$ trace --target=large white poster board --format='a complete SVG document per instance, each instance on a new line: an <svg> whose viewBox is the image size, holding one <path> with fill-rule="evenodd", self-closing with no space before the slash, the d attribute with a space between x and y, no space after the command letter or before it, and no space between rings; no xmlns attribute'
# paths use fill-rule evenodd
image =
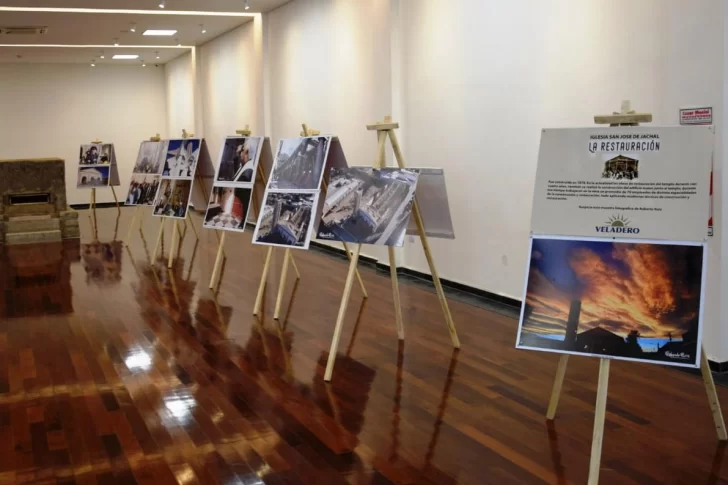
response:
<svg viewBox="0 0 728 485"><path fill-rule="evenodd" d="M676 240L681 241L704 241L706 233L705 217L709 214L709 185L714 133L712 127L698 126L694 127L642 127L555 129L543 130L533 201L532 232L536 234Z"/></svg>
<svg viewBox="0 0 728 485"><path fill-rule="evenodd" d="M713 148L713 129L704 127L634 127L543 130L539 157L532 215L532 238L517 340L517 348L698 368L700 361L707 258L705 220L709 206L710 171Z"/></svg>

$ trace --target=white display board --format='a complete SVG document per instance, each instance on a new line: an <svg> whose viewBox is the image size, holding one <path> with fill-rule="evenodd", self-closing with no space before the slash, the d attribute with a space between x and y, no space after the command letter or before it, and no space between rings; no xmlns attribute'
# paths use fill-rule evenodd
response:
<svg viewBox="0 0 728 485"><path fill-rule="evenodd" d="M682 241L703 241L706 236L706 218L709 213L710 174L714 140L713 127L697 126L693 127L629 127L607 128L553 129L543 130L533 199L532 234L634 238Z"/></svg>

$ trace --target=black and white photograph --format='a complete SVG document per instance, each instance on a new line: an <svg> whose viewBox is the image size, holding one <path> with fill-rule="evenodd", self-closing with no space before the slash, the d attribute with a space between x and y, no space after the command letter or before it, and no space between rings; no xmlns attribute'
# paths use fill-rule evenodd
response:
<svg viewBox="0 0 728 485"><path fill-rule="evenodd" d="M254 179L263 139L260 137L228 137L225 141L218 169L217 182L251 183Z"/></svg>
<svg viewBox="0 0 728 485"><path fill-rule="evenodd" d="M155 216L160 216L183 219L186 217L189 203L192 181L188 180L180 180L162 179L154 204L153 212Z"/></svg>
<svg viewBox="0 0 728 485"><path fill-rule="evenodd" d="M273 190L319 190L331 140L331 137L306 137L302 138L285 139L280 141L268 187Z"/></svg>
<svg viewBox="0 0 728 485"><path fill-rule="evenodd" d="M110 166L96 166L94 167L80 167L78 171L77 188L92 188L105 187L109 185Z"/></svg>
<svg viewBox="0 0 728 485"><path fill-rule="evenodd" d="M166 142L158 142L146 141L141 143L138 155L133 171L136 174L159 174L162 167L162 161Z"/></svg>
<svg viewBox="0 0 728 485"><path fill-rule="evenodd" d="M699 349L704 289L705 248L702 244L647 241L539 237L532 239L529 267L517 343L518 348L595 356L696 368L699 363Z"/></svg>
<svg viewBox="0 0 728 485"><path fill-rule="evenodd" d="M268 192L253 238L254 243L274 245L307 249L310 241L310 230L314 218L318 193Z"/></svg>
<svg viewBox="0 0 728 485"><path fill-rule="evenodd" d="M112 163L113 153L113 145L109 144L89 144L80 146L79 165L108 165Z"/></svg>
<svg viewBox="0 0 728 485"><path fill-rule="evenodd" d="M619 180L623 180L627 181L631 180L635 180L639 178L639 160L633 156L617 155L609 154L605 160L602 175L602 179Z"/></svg>
<svg viewBox="0 0 728 485"><path fill-rule="evenodd" d="M250 206L252 193L252 188L222 187L215 186L212 191L203 226L209 228L230 230L243 232L244 231Z"/></svg>
<svg viewBox="0 0 728 485"><path fill-rule="evenodd" d="M143 205L153 205L160 183L160 176L156 174L134 173L132 177L128 194L124 205L132 206Z"/></svg>
<svg viewBox="0 0 728 485"><path fill-rule="evenodd" d="M179 140L169 140L166 152L162 174L164 177L186 179L191 180L194 176L196 167L200 152L201 139L181 139Z"/></svg>
<svg viewBox="0 0 728 485"><path fill-rule="evenodd" d="M335 240L365 244L392 246L402 246L413 206L418 177L417 173L404 169L390 168L378 170L373 168L353 167L332 169L317 238L327 240Z"/></svg>

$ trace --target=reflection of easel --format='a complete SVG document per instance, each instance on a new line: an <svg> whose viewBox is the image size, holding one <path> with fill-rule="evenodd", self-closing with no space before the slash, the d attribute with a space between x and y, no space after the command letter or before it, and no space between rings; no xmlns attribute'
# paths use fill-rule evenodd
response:
<svg viewBox="0 0 728 485"><path fill-rule="evenodd" d="M296 273L297 280L300 279L300 274L294 259L290 248L286 248L285 251L279 286L274 313L274 319L279 320L283 297L288 271L288 263L290 259ZM254 315L258 316L261 309L263 296L273 250L273 246L270 246L267 253L254 308ZM302 127L301 137L305 137L316 136L320 134L320 131L311 129L304 123ZM365 299L367 295L363 282L357 270L357 274ZM345 251L350 260L351 254L345 242L344 244ZM326 181L323 182L324 190L326 189ZM267 181L262 173L263 178L267 186ZM263 204L266 204L264 199Z"/></svg>
<svg viewBox="0 0 728 485"><path fill-rule="evenodd" d="M179 227L179 220L174 219L168 261L168 268L172 268L179 249L176 238L179 236L180 240L179 246L183 240L183 234ZM152 262L156 261L157 255L163 242L164 234L165 218L163 218L157 240L154 252L152 256ZM190 211L188 206L186 219L182 220L185 226L184 234L186 234L188 220L197 241L199 241L199 235L194 226L194 222L192 221ZM199 186L206 201L208 198L201 180L196 171L195 176L195 185ZM184 129L182 131L182 139L194 138L194 134L189 133ZM202 150L202 143L199 148ZM161 183L160 188L161 191Z"/></svg>
<svg viewBox="0 0 728 485"><path fill-rule="evenodd" d="M610 363L610 358L600 358L599 376L596 402L588 485L597 485L599 481L603 435L605 421ZM705 350L701 347L701 371L715 425L718 439L722 441L728 440L728 436L713 379ZM612 115L595 116L595 124L608 124L613 127L626 126L639 126L639 122L652 122L652 114L646 113L638 113L631 109L631 101L623 101L621 111ZM565 354L560 357L547 412L547 420L554 420L568 363L569 356Z"/></svg>
<svg viewBox="0 0 728 485"><path fill-rule="evenodd" d="M450 334L453 346L459 348L460 344L444 291L441 283L429 245L419 207L415 198L412 213L415 220L423 247L431 272L433 281ZM339 311L326 369L325 380L330 382L332 375L336 355L353 282L353 278L361 251L361 243L357 245L350 263L349 270ZM385 146L389 137L394 153L399 168L405 168L405 162L395 130L400 127L398 123L392 121L390 116L386 116L384 121L367 126L368 130L377 132L378 140L378 148L377 159L373 165L375 169L385 168ZM395 254L393 247L388 247L391 279L392 283L397 333L400 340L404 340L404 333L399 292Z"/></svg>
<svg viewBox="0 0 728 485"><path fill-rule="evenodd" d="M91 221L92 229L94 233L94 239L98 241L98 231L96 209L96 189L95 187L91 189L90 208L92 212L93 216L93 220ZM113 185L109 185L112 191L113 196L117 207L119 217L121 213L117 196ZM91 144L103 144L103 141L96 139L92 141L91 140ZM110 169L111 171L111 164L112 160L110 158L109 163ZM118 217L117 219L117 230L118 228ZM111 173L109 173L109 177L111 177ZM115 241L116 234L114 239Z"/></svg>
<svg viewBox="0 0 728 485"><path fill-rule="evenodd" d="M209 285L209 289L214 289L217 284L221 283L220 272L224 257L224 246L227 231L221 230L219 231L215 231L218 235L219 245ZM244 129L235 131L237 135L245 137L250 137L252 132L247 124ZM261 166L261 161L258 164L258 172L265 182L266 181L264 172ZM253 186L253 192L255 189L255 183ZM249 208L245 211L249 214ZM255 196L253 193L253 200L255 200ZM247 219L244 223L247 223Z"/></svg>
<svg viewBox="0 0 728 485"><path fill-rule="evenodd" d="M126 242L126 246L129 247L131 242L131 238L133 227L138 217L139 219L139 232L143 239L143 232L144 214L141 209L145 206L137 205L133 214L132 219L130 223L128 231L124 240ZM159 134L154 135L156 136L150 137L149 141L154 142L161 142L161 138Z"/></svg>

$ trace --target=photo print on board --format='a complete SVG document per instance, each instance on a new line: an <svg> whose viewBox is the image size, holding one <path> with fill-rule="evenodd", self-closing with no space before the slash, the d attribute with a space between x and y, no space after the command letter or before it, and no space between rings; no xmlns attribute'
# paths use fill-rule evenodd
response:
<svg viewBox="0 0 728 485"><path fill-rule="evenodd" d="M109 165L112 161L112 157L113 145L109 144L89 144L80 146L79 165Z"/></svg>
<svg viewBox="0 0 728 485"><path fill-rule="evenodd" d="M184 180L162 179L154 204L153 214L156 216L161 216L182 219L186 217L188 208L190 195L192 184L192 180Z"/></svg>
<svg viewBox="0 0 728 485"><path fill-rule="evenodd" d="M109 185L110 166L97 166L92 167L80 167L78 171L77 188L92 188L105 187Z"/></svg>
<svg viewBox="0 0 728 485"><path fill-rule="evenodd" d="M166 142L160 142L146 141L141 143L138 155L133 171L136 174L159 174L162 167L163 158Z"/></svg>
<svg viewBox="0 0 728 485"><path fill-rule="evenodd" d="M314 192L310 193L280 192L268 192L261 213L253 238L254 243L283 246L307 249L310 241L310 234L317 204L318 194Z"/></svg>
<svg viewBox="0 0 728 485"><path fill-rule="evenodd" d="M138 173L134 173L132 177L128 194L124 205L132 206L141 205L153 205L160 183L160 176L156 174Z"/></svg>
<svg viewBox="0 0 728 485"><path fill-rule="evenodd" d="M228 137L225 141L220 160L216 182L251 183L254 179L261 148L263 144L263 137Z"/></svg>
<svg viewBox="0 0 728 485"><path fill-rule="evenodd" d="M331 140L330 137L317 136L300 138L286 139L280 141L268 187L272 190L319 190Z"/></svg>
<svg viewBox="0 0 728 485"><path fill-rule="evenodd" d="M379 169L360 167L336 168L331 170L328 189L317 238L327 240L336 240L355 243L392 246L402 246L414 203L418 174L410 170L394 168Z"/></svg>
<svg viewBox="0 0 728 485"><path fill-rule="evenodd" d="M252 188L215 186L212 191L205 218L204 227L209 228L230 230L242 232L244 231L250 206L252 193Z"/></svg>
<svg viewBox="0 0 728 485"><path fill-rule="evenodd" d="M532 238L531 255L517 343L518 348L607 357L697 368L701 333L704 286L704 245L690 244L581 239L547 238Z"/></svg>
<svg viewBox="0 0 728 485"><path fill-rule="evenodd" d="M164 158L164 162L162 174L165 177L191 180L194 177L196 165L199 158L201 142L201 139L181 139L177 140L169 140Z"/></svg>

